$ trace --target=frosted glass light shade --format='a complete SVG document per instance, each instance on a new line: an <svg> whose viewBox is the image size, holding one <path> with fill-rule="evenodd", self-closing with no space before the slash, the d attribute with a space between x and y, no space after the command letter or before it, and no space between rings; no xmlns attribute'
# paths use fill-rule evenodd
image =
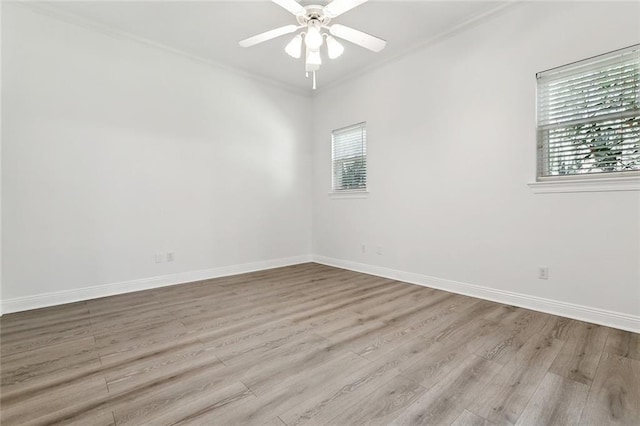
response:
<svg viewBox="0 0 640 426"><path fill-rule="evenodd" d="M307 30L305 38L305 43L307 48L311 50L318 50L321 46L323 42L323 38L320 32L319 28L313 25L310 25Z"/></svg>
<svg viewBox="0 0 640 426"><path fill-rule="evenodd" d="M301 57L302 45L302 37L299 33L289 42L285 48L285 52L291 56L297 59Z"/></svg>
<svg viewBox="0 0 640 426"><path fill-rule="evenodd" d="M335 59L342 55L344 51L344 48L342 44L337 41L334 37L328 35L327 39L327 43L328 55L330 59Z"/></svg>

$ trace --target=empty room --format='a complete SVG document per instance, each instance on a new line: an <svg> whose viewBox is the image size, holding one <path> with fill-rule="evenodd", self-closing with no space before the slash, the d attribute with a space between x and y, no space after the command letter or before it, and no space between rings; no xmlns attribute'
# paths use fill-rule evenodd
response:
<svg viewBox="0 0 640 426"><path fill-rule="evenodd" d="M332 425L594 425L640 425L640 1L327 0L1 1L1 70L0 425Z"/></svg>

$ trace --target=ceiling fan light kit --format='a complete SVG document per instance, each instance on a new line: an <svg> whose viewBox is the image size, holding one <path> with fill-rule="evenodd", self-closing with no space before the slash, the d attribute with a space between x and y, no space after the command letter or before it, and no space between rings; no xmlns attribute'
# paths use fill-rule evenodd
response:
<svg viewBox="0 0 640 426"><path fill-rule="evenodd" d="M319 51L309 50L308 49L308 54L306 60L309 65L316 65L319 67L322 63L322 61L321 56Z"/></svg>
<svg viewBox="0 0 640 426"><path fill-rule="evenodd" d="M342 55L344 51L344 49L343 45L338 42L335 38L329 35L328 37L327 35L327 47L328 55L330 59L335 59Z"/></svg>
<svg viewBox="0 0 640 426"><path fill-rule="evenodd" d="M318 24L312 21L308 24L308 28L305 37L305 44L309 49L314 50L319 50L323 43L323 38Z"/></svg>
<svg viewBox="0 0 640 426"><path fill-rule="evenodd" d="M331 20L369 0L333 0L327 6L313 5L303 6L295 0L271 0L297 17L298 25L288 25L262 33L239 42L241 47L249 47L303 29L307 29L296 35L285 47L285 53L298 60L302 55L302 45L303 39L306 50L305 57L305 73L313 73L313 89L316 90L316 78L315 73L319 70L322 60L320 50L326 36L327 54L330 59L336 59L344 53L344 46L336 40L336 37L350 42L375 52L381 51L386 46L386 41L355 29L338 24L328 25ZM322 30L329 30L324 34Z"/></svg>
<svg viewBox="0 0 640 426"><path fill-rule="evenodd" d="M301 56L302 48L302 35L298 34L289 42L285 48L285 52L294 58L298 60Z"/></svg>

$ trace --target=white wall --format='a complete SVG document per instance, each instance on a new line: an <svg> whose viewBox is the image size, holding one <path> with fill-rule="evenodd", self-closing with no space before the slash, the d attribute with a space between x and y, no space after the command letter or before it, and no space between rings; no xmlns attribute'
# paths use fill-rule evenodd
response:
<svg viewBox="0 0 640 426"><path fill-rule="evenodd" d="M570 3L534 2L510 7L492 18L347 83L318 94L313 106L323 116L316 124L314 147L314 252L330 262L375 271L385 268L486 287L494 294L509 292L625 314L640 320L640 192L533 194L527 184L535 179L535 73L540 71L640 42L640 4L603 2ZM330 130L363 121L368 122L368 161L370 196L366 199L330 199ZM537 279L538 265L549 266L550 280ZM382 246L383 255L375 254L377 245ZM367 244L367 253L361 253L361 243Z"/></svg>
<svg viewBox="0 0 640 426"><path fill-rule="evenodd" d="M311 147L307 137L311 99L149 46L42 15L27 8L4 3L2 17L2 199L3 300L9 302L43 294L70 291L80 298L85 294L72 292L86 287L242 264L284 259L311 253ZM154 254L175 252L176 262L155 264ZM36 300L16 307L32 307L54 299Z"/></svg>

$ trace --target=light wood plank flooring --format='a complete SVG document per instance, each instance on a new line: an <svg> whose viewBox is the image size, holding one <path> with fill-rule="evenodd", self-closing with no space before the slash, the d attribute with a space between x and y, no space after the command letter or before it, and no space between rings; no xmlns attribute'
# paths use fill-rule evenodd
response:
<svg viewBox="0 0 640 426"><path fill-rule="evenodd" d="M640 424L640 339L637 334L312 263L158 289L8 315L1 318L1 387L0 404L2 425L58 424L71 425L322 425L570 425Z"/></svg>

